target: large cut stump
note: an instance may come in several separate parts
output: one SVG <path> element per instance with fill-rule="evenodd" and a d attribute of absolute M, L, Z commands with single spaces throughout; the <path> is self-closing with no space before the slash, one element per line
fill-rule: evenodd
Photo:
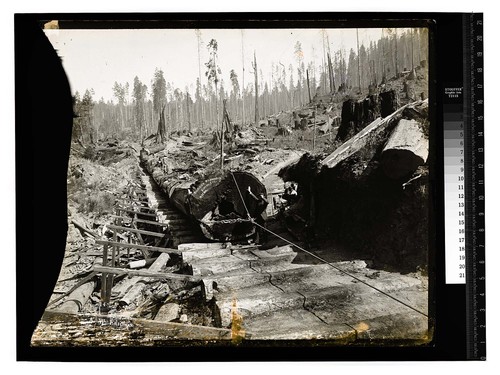
<path fill-rule="evenodd" d="M 337 141 L 343 142 L 349 139 L 361 130 L 367 125 L 376 119 L 380 114 L 379 98 L 377 94 L 367 96 L 365 99 L 359 100 L 355 100 L 351 99 L 347 100 L 343 103 L 341 115 L 341 121 L 336 138 Z"/>
<path fill-rule="evenodd" d="M 399 105 L 397 93 L 393 90 L 391 90 L 379 94 L 380 100 L 380 113 L 381 117 L 385 117 L 396 111 Z"/>

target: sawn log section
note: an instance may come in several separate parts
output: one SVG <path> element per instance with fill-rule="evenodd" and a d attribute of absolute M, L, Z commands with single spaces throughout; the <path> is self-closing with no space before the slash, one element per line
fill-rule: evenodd
<path fill-rule="evenodd" d="M 173 205 L 183 213 L 199 224 L 204 236 L 210 240 L 223 241 L 243 240 L 255 234 L 256 228 L 251 219 L 258 219 L 267 206 L 267 201 L 260 198 L 267 196 L 266 188 L 260 180 L 252 174 L 244 171 L 212 170 L 196 178 L 186 173 L 177 172 L 173 169 L 168 167 L 168 162 L 164 160 L 175 156 L 167 155 L 152 154 L 144 149 L 141 153 L 141 159 L 146 169 Z"/>

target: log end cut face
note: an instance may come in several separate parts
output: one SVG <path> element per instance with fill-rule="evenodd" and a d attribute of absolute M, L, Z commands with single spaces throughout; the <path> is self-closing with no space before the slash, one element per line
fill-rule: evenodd
<path fill-rule="evenodd" d="M 381 157 L 381 163 L 385 174 L 389 177 L 394 179 L 398 179 L 406 177 L 412 173 L 420 166 L 426 163 L 428 156 L 428 140 L 422 130 L 422 126 L 419 122 L 412 120 L 401 119 L 385 145 Z"/>
<path fill-rule="evenodd" d="M 385 174 L 389 177 L 393 179 L 398 179 L 406 177 L 412 173 L 420 166 L 424 164 L 424 159 L 411 151 L 403 149 L 391 149 L 383 153 L 382 158 L 382 167 Z"/>

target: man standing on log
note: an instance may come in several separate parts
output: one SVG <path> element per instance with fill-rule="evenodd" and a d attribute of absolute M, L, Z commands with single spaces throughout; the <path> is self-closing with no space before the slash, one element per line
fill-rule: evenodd
<path fill-rule="evenodd" d="M 262 209 L 262 213 L 258 215 L 255 219 L 255 221 L 258 225 L 256 229 L 256 243 L 260 244 L 267 240 L 267 231 L 262 227 L 265 227 L 265 223 L 267 219 L 267 214 L 265 208 L 267 207 L 268 203 L 267 199 L 261 194 L 257 197 L 252 191 L 249 185 L 247 189 L 248 196 L 252 198 L 255 202 L 258 208 L 257 212 Z"/>

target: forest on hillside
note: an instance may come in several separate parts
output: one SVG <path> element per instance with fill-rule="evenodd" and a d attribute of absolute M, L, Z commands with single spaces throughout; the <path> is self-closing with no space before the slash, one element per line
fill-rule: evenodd
<path fill-rule="evenodd" d="M 250 51 L 253 58 L 250 68 L 243 66 L 243 72 L 233 69 L 229 72 L 230 82 L 223 81 L 218 61 L 218 42 L 213 38 L 208 44 L 203 42 L 200 30 L 192 30 L 196 33 L 198 44 L 198 69 L 194 93 L 187 87 L 177 87 L 167 71 L 157 68 L 150 82 L 143 82 L 136 76 L 129 82 L 115 82 L 113 86 L 113 99 L 96 98 L 92 86 L 81 93 L 76 91 L 73 98 L 74 114 L 73 139 L 86 144 L 111 137 L 139 141 L 157 132 L 161 117 L 168 133 L 177 132 L 210 131 L 219 127 L 222 115 L 222 105 L 224 101 L 232 122 L 238 124 L 250 124 L 282 111 L 289 111 L 307 104 L 317 96 L 339 94 L 348 96 L 352 93 L 367 92 L 404 72 L 427 64 L 428 46 L 427 28 L 402 29 L 382 29 L 381 38 L 366 45 L 358 41 L 356 50 L 333 49 L 333 44 L 324 28 L 320 33 L 323 49 L 320 61 L 305 60 L 301 42 L 296 40 L 293 50 L 295 63 L 286 66 L 279 61 L 272 63 L 270 75 L 265 77 L 259 64 L 258 51 Z M 207 48 L 210 56 L 209 61 L 201 61 L 200 52 L 201 48 Z M 245 53 L 242 32 L 242 62 Z"/>

